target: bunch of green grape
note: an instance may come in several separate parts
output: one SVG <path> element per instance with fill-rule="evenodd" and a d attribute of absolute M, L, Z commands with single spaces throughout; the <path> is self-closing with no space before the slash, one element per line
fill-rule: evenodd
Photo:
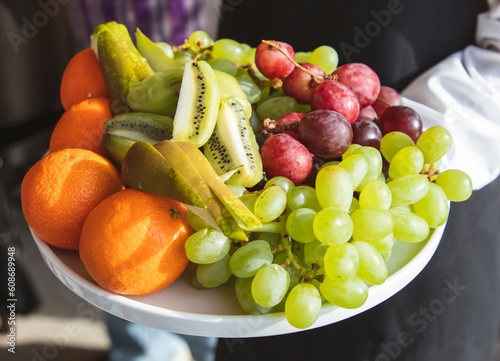
<path fill-rule="evenodd" d="M 189 259 L 198 265 L 196 269 L 196 282 L 207 288 L 218 287 L 236 276 L 235 291 L 240 305 L 248 314 L 261 314 L 284 311 L 289 324 L 299 328 L 309 328 L 318 318 L 323 303 L 328 302 L 342 308 L 354 309 L 363 305 L 367 299 L 369 286 L 382 284 L 388 277 L 386 262 L 390 256 L 395 242 L 421 242 L 427 239 L 432 229 L 444 225 L 449 215 L 449 201 L 461 202 L 469 198 L 472 192 L 471 178 L 460 170 L 447 170 L 441 173 L 437 172 L 440 160 L 451 147 L 452 139 L 445 127 L 437 126 L 427 129 L 415 144 L 408 135 L 400 132 L 389 133 L 382 138 L 381 152 L 374 148 L 354 144 L 346 151 L 341 160 L 325 163 L 317 174 L 315 186 L 301 185 L 296 186 L 285 177 L 271 178 L 260 191 L 250 192 L 239 186 L 229 186 L 248 208 L 263 222 L 263 226 L 249 233 L 250 239 L 247 243 L 235 243 L 193 214 L 189 213 L 189 220 L 197 232 L 188 239 L 185 247 Z M 383 156 L 390 165 L 384 173 Z"/>

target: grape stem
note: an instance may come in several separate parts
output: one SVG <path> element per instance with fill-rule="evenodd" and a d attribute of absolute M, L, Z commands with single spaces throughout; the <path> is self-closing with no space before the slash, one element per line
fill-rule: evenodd
<path fill-rule="evenodd" d="M 273 40 L 262 40 L 262 43 L 269 45 L 272 49 L 280 51 L 283 55 L 299 69 L 304 72 L 310 75 L 314 81 L 313 87 L 317 86 L 322 82 L 326 80 L 337 80 L 338 76 L 335 74 L 331 74 L 323 76 L 319 76 L 305 67 L 301 65 L 286 52 L 281 48 L 277 41 Z"/>
<path fill-rule="evenodd" d="M 286 226 L 285 228 L 286 220 L 286 212 L 278 218 L 278 222 L 281 224 L 280 237 L 279 241 L 281 248 L 285 251 L 291 265 L 297 269 L 301 275 L 305 273 L 306 269 L 298 263 L 298 262 L 292 251 L 292 246 L 290 242 L 290 238 L 286 231 Z"/>

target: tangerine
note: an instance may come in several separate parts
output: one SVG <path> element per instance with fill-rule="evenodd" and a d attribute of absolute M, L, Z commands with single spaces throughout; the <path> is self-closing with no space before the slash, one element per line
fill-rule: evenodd
<path fill-rule="evenodd" d="M 80 235 L 83 223 L 90 211 L 103 200 L 112 194 L 124 188 L 117 170 L 114 165 L 105 158 L 88 150 L 78 149 L 64 149 L 47 155 L 34 164 L 29 170 L 22 181 L 21 190 L 21 200 L 24 217 L 34 233 L 42 240 L 55 247 L 71 250 L 78 250 Z"/>
<path fill-rule="evenodd" d="M 102 202 L 90 212 L 83 226 L 80 242 L 80 257 L 91 277 L 103 288 L 114 293 L 130 295 L 144 295 L 159 291 L 173 282 L 181 275 L 189 263 L 185 251 L 184 244 L 193 231 L 186 218 L 187 209 L 180 203 L 165 197 L 128 188 L 114 194 Z"/>
<path fill-rule="evenodd" d="M 57 123 L 52 133 L 50 141 L 50 152 L 68 148 L 76 148 L 87 149 L 104 156 L 106 155 L 105 149 L 102 143 L 102 139 L 104 132 L 103 127 L 105 122 L 112 117 L 110 106 L 110 102 L 108 98 L 100 97 L 102 98 L 89 98 L 71 107 L 65 111 Z"/>
<path fill-rule="evenodd" d="M 109 97 L 98 59 L 94 51 L 89 47 L 75 54 L 67 64 L 62 77 L 60 91 L 60 98 L 64 109 L 67 110 L 72 106 L 90 97 Z"/>

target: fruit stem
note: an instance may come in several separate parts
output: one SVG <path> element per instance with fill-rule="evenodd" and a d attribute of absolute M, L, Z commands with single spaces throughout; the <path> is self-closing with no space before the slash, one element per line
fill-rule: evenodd
<path fill-rule="evenodd" d="M 278 221 L 282 225 L 280 233 L 280 239 L 279 241 L 284 250 L 291 265 L 297 269 L 302 276 L 308 271 L 304 267 L 299 264 L 295 256 L 292 251 L 292 246 L 290 242 L 290 238 L 286 231 L 285 223 L 286 221 L 286 214 L 284 214 L 279 217 Z"/>
<path fill-rule="evenodd" d="M 330 76 L 319 76 L 313 72 L 296 62 L 296 60 L 294 59 L 287 53 L 281 48 L 277 41 L 273 40 L 262 40 L 262 43 L 264 43 L 270 46 L 271 46 L 271 48 L 279 51 L 290 61 L 298 68 L 302 71 L 310 75 L 315 81 L 318 84 L 325 80 L 330 80 Z"/>

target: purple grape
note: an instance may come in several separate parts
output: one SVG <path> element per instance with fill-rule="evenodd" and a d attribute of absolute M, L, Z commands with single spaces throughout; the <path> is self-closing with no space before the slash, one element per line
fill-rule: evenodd
<path fill-rule="evenodd" d="M 380 149 L 380 142 L 382 137 L 382 133 L 378 126 L 372 121 L 363 120 L 359 120 L 352 124 L 353 135 L 352 144 L 358 144 L 364 146 L 371 146 L 377 149 Z"/>
<path fill-rule="evenodd" d="M 341 114 L 331 110 L 315 110 L 306 114 L 299 122 L 298 135 L 298 140 L 306 146 L 310 152 L 319 157 L 325 159 L 334 159 L 339 157 L 347 150 L 351 143 L 353 135 L 352 127 L 348 120 Z"/>

